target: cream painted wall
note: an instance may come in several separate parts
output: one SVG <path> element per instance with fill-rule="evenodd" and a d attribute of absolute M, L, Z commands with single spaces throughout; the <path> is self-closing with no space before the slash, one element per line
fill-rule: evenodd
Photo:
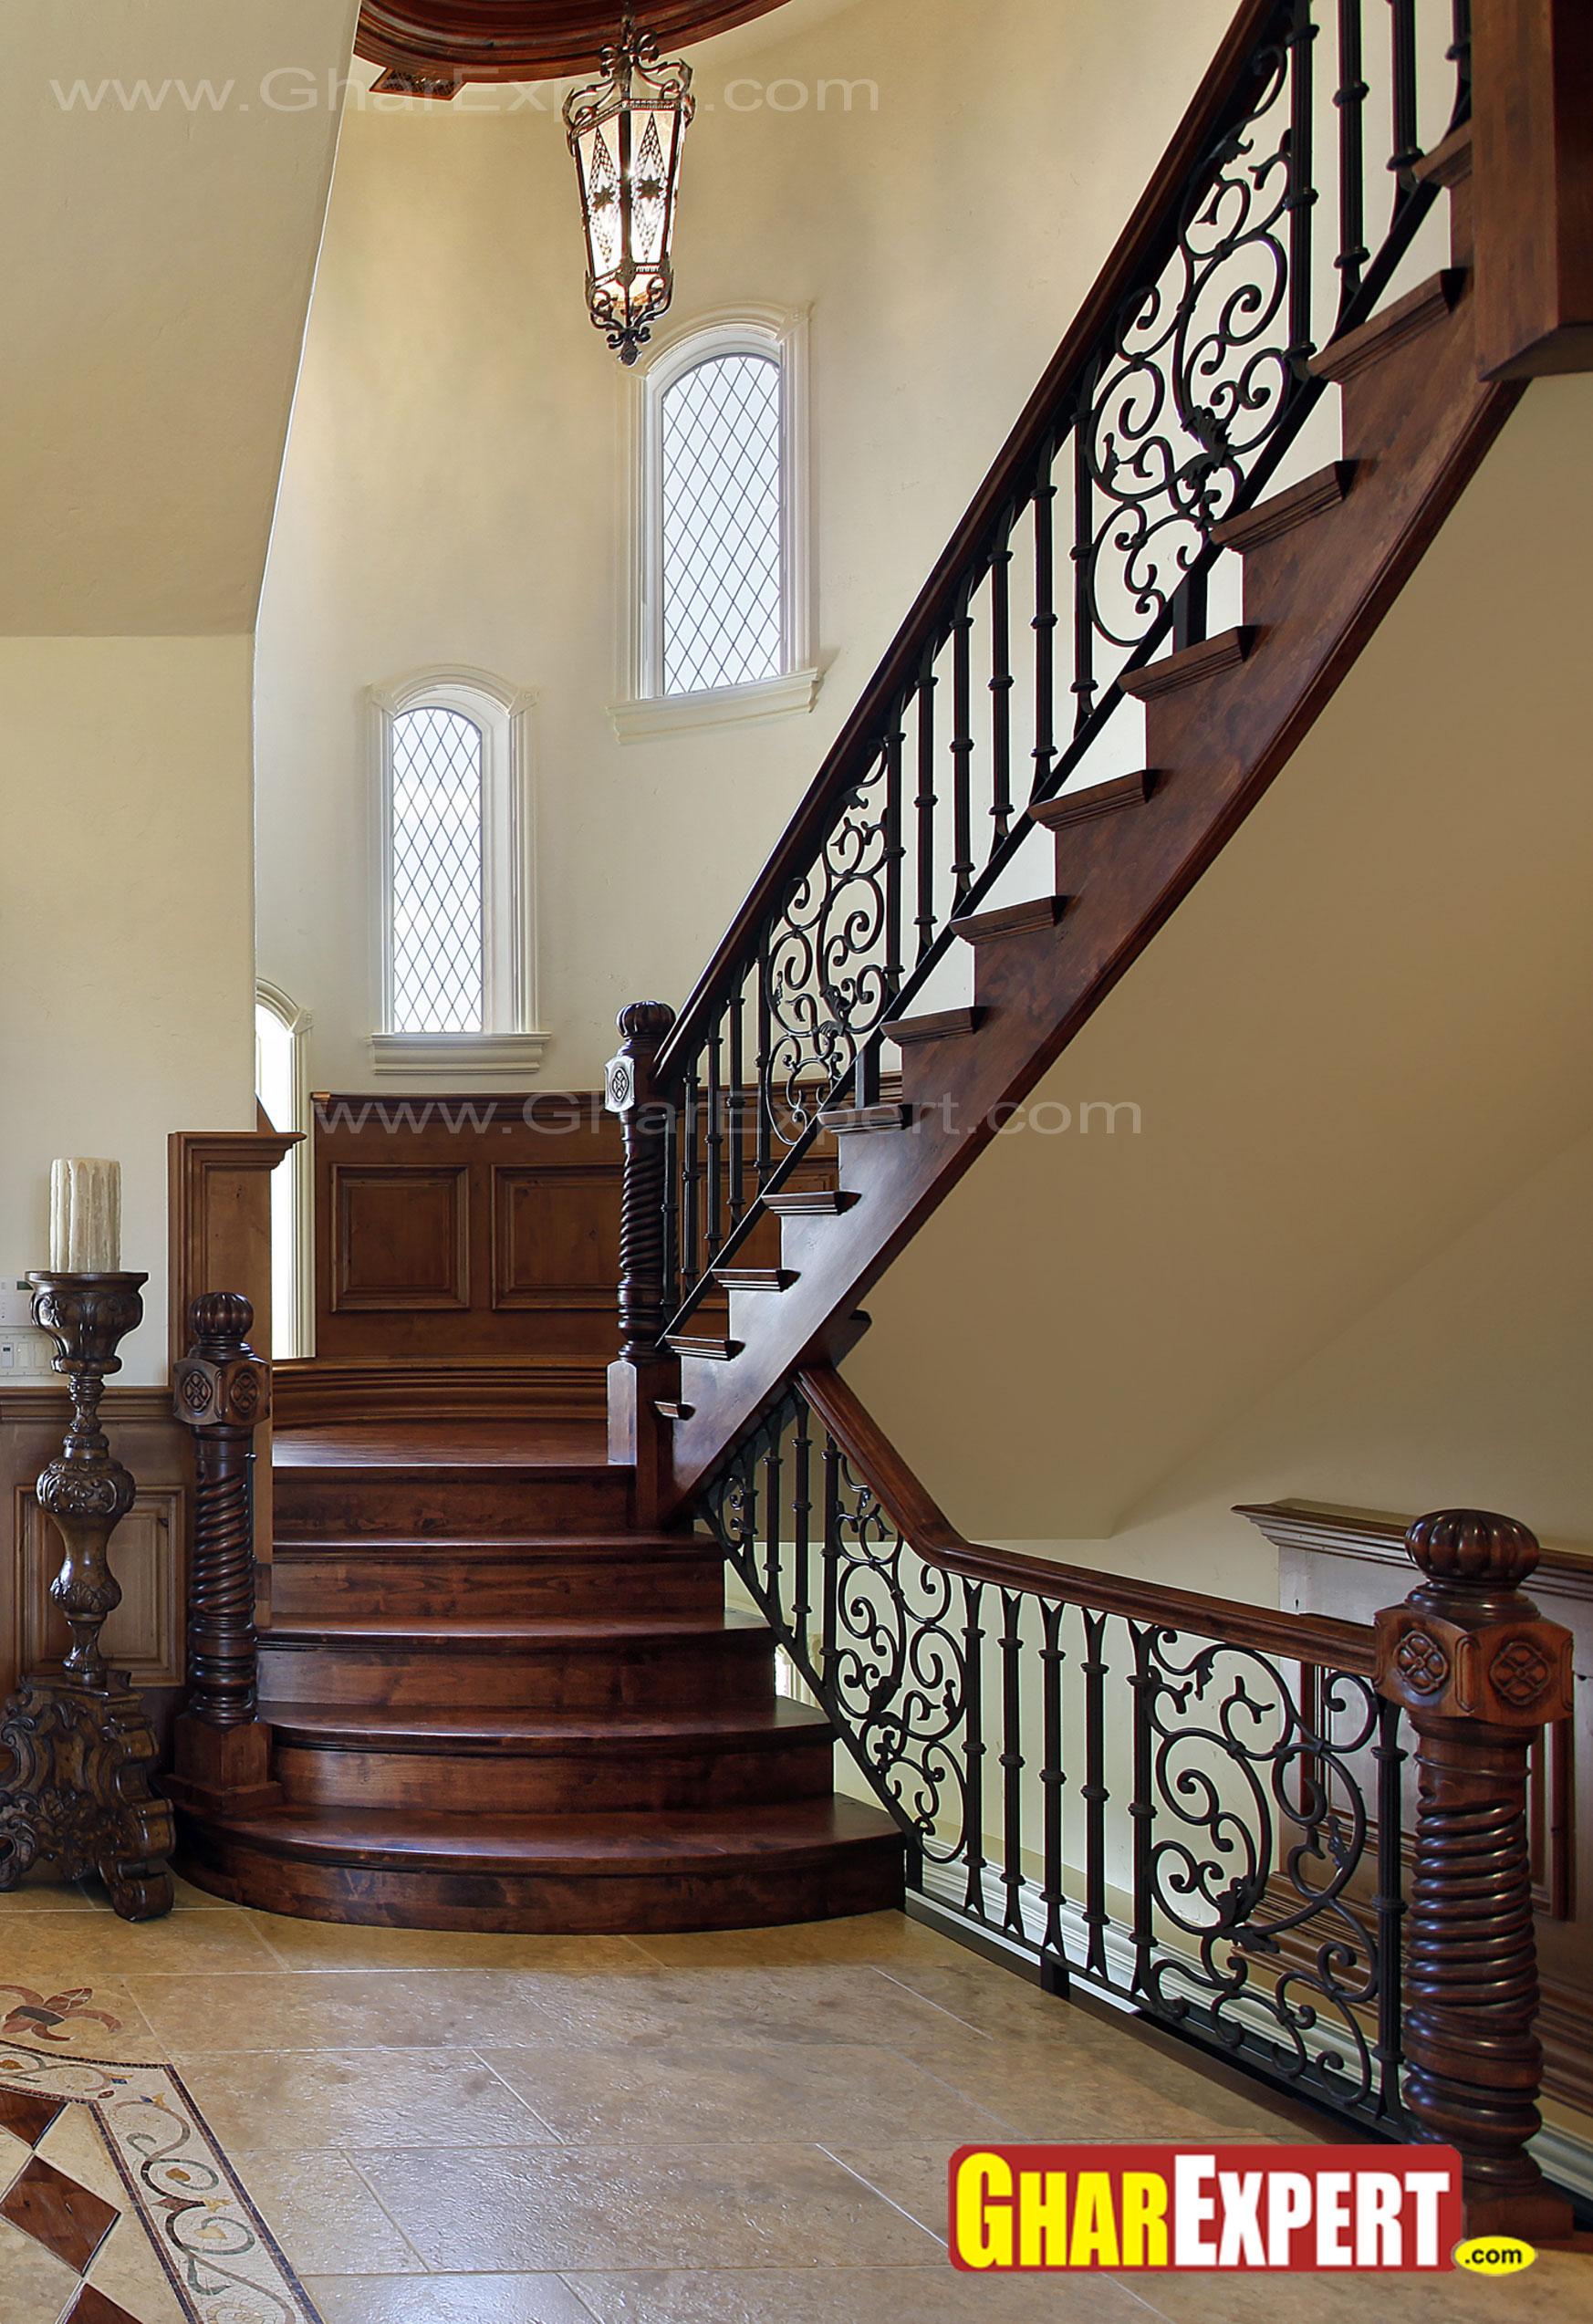
<path fill-rule="evenodd" d="M 1296 1495 L 1401 1513 L 1468 1497 L 1516 1513 L 1557 1542 L 1593 1545 L 1593 1275 L 1586 1222 L 1593 1106 L 1593 920 L 1586 907 L 1593 826 L 1585 705 L 1586 543 L 1593 534 L 1593 380 L 1536 383 L 1367 654 L 1266 800 L 1042 1086 L 1043 1100 L 1138 1102 L 1140 1132 L 1004 1135 L 868 1298 L 875 1327 L 848 1364 L 848 1375 L 958 1524 L 975 1537 L 1069 1545 L 1064 1554 L 1269 1599 L 1276 1583 L 1273 1551 L 1227 1510 L 1235 1502 Z"/>
<path fill-rule="evenodd" d="M 5 802 L 5 846 L 0 850 L 0 1089 L 5 1092 L 5 1166 L 0 1176 L 0 1266 L 6 1275 L 47 1264 L 47 1172 L 53 1156 L 78 1152 L 120 1158 L 124 1171 L 123 1265 L 149 1270 L 145 1325 L 124 1347 L 124 1380 L 153 1383 L 166 1377 L 166 1141 L 170 1130 L 242 1129 L 253 1126 L 253 934 L 250 907 L 252 648 L 248 638 L 49 639 L 0 640 L 0 797 Z"/>
<path fill-rule="evenodd" d="M 610 729 L 621 549 L 623 374 L 585 318 L 571 172 L 552 91 L 533 92 L 523 109 L 357 109 L 346 122 L 262 609 L 258 685 L 260 969 L 314 1013 L 309 1069 L 317 1087 L 370 1087 L 369 826 L 361 689 L 423 664 L 464 662 L 541 690 L 536 736 L 542 1017 L 555 1037 L 541 1075 L 551 1087 L 591 1086 L 612 1046 L 615 1008 L 644 992 L 680 1002 L 965 505 L 1133 203 L 1231 15 L 1228 0 L 1139 0 L 1132 73 L 1123 71 L 1120 11 L 1098 0 L 1051 9 L 1030 0 L 855 0 L 845 7 L 801 7 L 735 35 L 728 66 L 699 50 L 703 106 L 687 157 L 675 320 L 744 298 L 811 307 L 821 643 L 829 669 L 817 711 L 796 720 L 620 746 Z M 824 80 L 877 84 L 879 109 L 833 95 L 818 110 Z M 780 106 L 752 109 L 755 81 Z"/>

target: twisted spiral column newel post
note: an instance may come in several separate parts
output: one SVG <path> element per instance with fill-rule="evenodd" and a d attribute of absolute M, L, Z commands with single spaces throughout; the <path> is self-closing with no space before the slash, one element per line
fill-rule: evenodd
<path fill-rule="evenodd" d="M 1525 1527 L 1487 1511 L 1451 1510 L 1422 1517 L 1409 1529 L 1406 1548 L 1424 1578 L 1405 1603 L 1377 1616 L 1379 1691 L 1405 1709 L 1417 1737 L 1418 1801 L 1405 1960 L 1405 2100 L 1421 2137 L 1454 2145 L 1463 2159 L 1468 2229 L 1543 2241 L 1570 2233 L 1570 2207 L 1546 2185 L 1526 2146 L 1540 2126 L 1541 2047 L 1536 2029 L 1538 1991 L 1527 1825 L 1528 1756 L 1536 1736 L 1571 1710 L 1571 1633 L 1541 1617 L 1521 1587 L 1537 1563 L 1540 1547 Z"/>
<path fill-rule="evenodd" d="M 175 1729 L 175 1771 L 168 1789 L 178 1807 L 202 1814 L 245 1813 L 276 1802 L 281 1793 L 269 1776 L 270 1729 L 257 1715 L 257 1642 L 255 1623 L 255 1565 L 253 1479 L 255 1431 L 269 1413 L 270 1371 L 247 1343 L 254 1318 L 251 1304 L 240 1295 L 216 1291 L 193 1299 L 189 1309 L 191 1349 L 173 1371 L 176 1417 L 193 1432 L 194 1485 L 188 1598 L 186 1704 Z"/>
<path fill-rule="evenodd" d="M 665 1212 L 668 1108 L 656 1086 L 656 1059 L 675 1021 L 675 1012 L 665 1002 L 630 1003 L 618 1016 L 622 1047 L 605 1069 L 605 1106 L 620 1120 L 624 1151 L 619 1296 L 620 1354 L 608 1373 L 609 1459 L 637 1468 L 637 1513 L 643 1522 L 656 1522 L 670 1498 L 670 1433 L 656 1414 L 656 1402 L 669 1392 L 678 1369 L 661 1339 L 667 1317 Z"/>

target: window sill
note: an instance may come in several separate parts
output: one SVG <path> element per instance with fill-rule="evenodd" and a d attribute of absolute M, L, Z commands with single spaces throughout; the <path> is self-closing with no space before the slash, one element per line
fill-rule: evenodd
<path fill-rule="evenodd" d="M 809 712 L 816 703 L 822 680 L 822 671 L 816 666 L 778 679 L 753 684 L 620 703 L 611 706 L 609 714 L 616 733 L 621 743 L 638 742 L 725 724 L 759 722 Z"/>
<path fill-rule="evenodd" d="M 377 1074 L 445 1078 L 464 1073 L 510 1073 L 534 1075 L 539 1071 L 550 1035 L 542 1031 L 514 1033 L 380 1033 L 370 1036 L 371 1062 Z"/>

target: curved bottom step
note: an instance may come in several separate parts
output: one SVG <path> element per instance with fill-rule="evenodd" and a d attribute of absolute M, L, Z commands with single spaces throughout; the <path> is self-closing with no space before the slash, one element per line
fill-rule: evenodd
<path fill-rule="evenodd" d="M 900 1906 L 904 1890 L 904 1841 L 899 1828 L 883 1811 L 849 1798 L 826 1798 L 732 1810 L 646 1816 L 495 1818 L 283 1808 L 226 1821 L 181 1815 L 179 1867 L 195 1885 L 231 1901 L 297 1917 L 370 1925 L 509 1933 L 633 1934 L 734 1928 L 837 1917 Z"/>

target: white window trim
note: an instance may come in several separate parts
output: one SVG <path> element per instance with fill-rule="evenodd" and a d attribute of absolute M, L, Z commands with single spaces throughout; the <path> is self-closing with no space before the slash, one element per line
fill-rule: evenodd
<path fill-rule="evenodd" d="M 635 742 L 733 723 L 761 721 L 812 710 L 823 679 L 816 660 L 816 578 L 812 542 L 812 460 L 809 411 L 809 309 L 743 305 L 702 314 L 660 339 L 646 361 L 630 375 L 624 415 L 623 471 L 627 478 L 627 551 L 622 568 L 619 629 L 622 660 L 611 720 L 620 742 Z M 734 353 L 771 357 L 781 365 L 782 459 L 786 497 L 782 587 L 785 624 L 781 674 L 773 680 L 671 696 L 661 693 L 661 409 L 664 393 L 682 374 L 706 360 Z"/>
<path fill-rule="evenodd" d="M 300 1141 L 286 1161 L 293 1183 L 296 1240 L 294 1272 L 294 1342 L 299 1357 L 314 1355 L 316 1315 L 314 1260 L 314 1159 L 307 1066 L 307 1037 L 314 1019 L 280 987 L 265 978 L 256 978 L 255 1002 L 278 1019 L 291 1037 L 290 1122 L 273 1124 L 277 1131 L 299 1132 Z"/>
<path fill-rule="evenodd" d="M 366 690 L 371 765 L 372 1067 L 378 1074 L 433 1077 L 493 1071 L 533 1075 L 538 1070 L 550 1036 L 539 1028 L 537 992 L 537 907 L 532 718 L 538 695 L 474 666 L 433 665 Z M 479 1033 L 394 1031 L 391 926 L 391 829 L 394 720 L 406 712 L 428 705 L 452 711 L 470 720 L 483 735 L 484 877 L 487 923 L 484 995 L 485 1029 Z"/>

